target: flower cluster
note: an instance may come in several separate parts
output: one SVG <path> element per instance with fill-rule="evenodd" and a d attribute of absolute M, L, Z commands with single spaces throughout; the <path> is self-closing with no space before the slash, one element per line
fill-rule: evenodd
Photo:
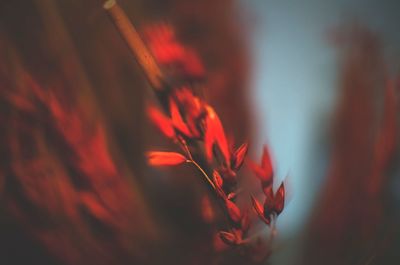
<path fill-rule="evenodd" d="M 251 236 L 249 232 L 251 225 L 250 211 L 239 206 L 235 201 L 239 190 L 238 173 L 245 162 L 259 181 L 265 196 L 263 205 L 253 196 L 251 196 L 254 211 L 265 224 L 272 226 L 274 220 L 282 211 L 284 207 L 285 191 L 283 182 L 276 192 L 273 191 L 273 169 L 269 153 L 265 146 L 260 165 L 246 158 L 248 151 L 249 143 L 243 143 L 237 148 L 229 141 L 221 121 L 214 108 L 197 95 L 196 95 L 189 82 L 178 87 L 165 89 L 162 102 L 163 109 L 152 105 L 147 108 L 148 117 L 151 121 L 164 135 L 178 145 L 182 151 L 181 153 L 175 152 L 151 151 L 147 153 L 148 163 L 153 166 L 171 166 L 189 163 L 196 167 L 212 190 L 228 221 L 226 229 L 218 232 L 219 237 L 227 246 L 234 246 L 251 245 L 253 239 L 259 236 Z M 158 64 L 165 69 L 175 68 L 181 66 L 180 70 L 182 75 L 188 74 L 194 76 L 204 75 L 204 71 L 199 59 L 194 52 L 177 41 L 171 27 L 162 25 L 147 32 L 149 47 Z M 196 69 L 200 71 L 189 71 L 188 69 Z"/>

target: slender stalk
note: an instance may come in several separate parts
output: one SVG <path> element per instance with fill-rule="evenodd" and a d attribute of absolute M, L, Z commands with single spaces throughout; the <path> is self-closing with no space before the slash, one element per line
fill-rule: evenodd
<path fill-rule="evenodd" d="M 162 73 L 154 58 L 144 43 L 139 34 L 135 28 L 130 21 L 128 17 L 121 7 L 117 4 L 115 0 L 109 0 L 105 2 L 103 7 L 107 10 L 111 18 L 125 42 L 126 42 L 132 53 L 143 70 L 149 81 L 151 86 L 156 90 L 162 90 L 162 80 L 163 78 Z"/>
<path fill-rule="evenodd" d="M 178 138 L 177 143 L 179 143 L 179 145 L 187 155 L 188 156 L 190 160 L 194 160 L 188 146 L 186 142 L 182 137 L 178 136 L 179 140 Z"/>
<path fill-rule="evenodd" d="M 196 161 L 192 160 L 191 161 L 190 159 L 186 161 L 189 163 L 191 163 L 196 166 L 199 171 L 200 171 L 207 181 L 212 187 L 215 191 L 216 189 L 215 185 L 207 174 L 202 168 Z"/>

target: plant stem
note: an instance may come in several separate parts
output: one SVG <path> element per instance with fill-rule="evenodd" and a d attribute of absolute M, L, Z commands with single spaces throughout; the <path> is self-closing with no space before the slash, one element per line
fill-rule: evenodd
<path fill-rule="evenodd" d="M 126 14 L 122 9 L 116 2 L 115 0 L 109 0 L 105 2 L 103 7 L 107 10 L 111 18 L 118 30 L 124 40 L 128 46 L 143 70 L 151 85 L 155 90 L 161 90 L 163 77 L 162 73 L 154 58 L 149 50 L 144 43 L 139 34 L 135 28 L 130 21 Z"/>
<path fill-rule="evenodd" d="M 210 178 L 207 174 L 197 162 L 192 159 L 187 160 L 188 163 L 191 163 L 196 166 L 196 168 L 200 171 L 207 181 L 215 191 L 216 189 L 216 188 L 214 184 Z"/>

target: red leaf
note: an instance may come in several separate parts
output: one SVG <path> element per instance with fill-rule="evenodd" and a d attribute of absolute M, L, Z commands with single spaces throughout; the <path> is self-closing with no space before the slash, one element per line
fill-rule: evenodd
<path fill-rule="evenodd" d="M 212 161 L 213 155 L 212 155 L 214 143 L 215 141 L 214 134 L 215 136 L 214 129 L 214 128 L 209 120 L 208 116 L 207 115 L 205 122 L 206 126 L 204 138 L 204 147 L 206 156 L 209 163 Z"/>
<path fill-rule="evenodd" d="M 236 204 L 229 200 L 226 200 L 226 205 L 228 212 L 229 215 L 233 222 L 238 223 L 241 221 L 241 214 L 240 210 L 236 205 Z"/>
<path fill-rule="evenodd" d="M 214 170 L 213 175 L 213 179 L 215 186 L 221 189 L 222 189 L 223 184 L 223 180 L 221 176 L 218 172 L 219 171 Z"/>
<path fill-rule="evenodd" d="M 248 151 L 248 144 L 246 143 L 244 143 L 236 150 L 233 156 L 232 163 L 233 170 L 237 170 L 236 171 L 240 169 L 244 161 L 244 159 Z"/>
<path fill-rule="evenodd" d="M 172 124 L 171 120 L 165 115 L 157 108 L 153 106 L 149 106 L 147 109 L 147 113 L 149 117 L 152 122 L 166 137 L 171 138 L 175 138 L 175 131 Z"/>
<path fill-rule="evenodd" d="M 264 146 L 263 151 L 262 159 L 261 164 L 261 166 L 264 170 L 266 176 L 272 176 L 273 174 L 273 169 L 271 160 L 269 152 L 267 146 Z"/>
<path fill-rule="evenodd" d="M 252 204 L 255 211 L 259 216 L 263 216 L 263 208 L 262 206 L 254 196 L 251 196 Z"/>
<path fill-rule="evenodd" d="M 188 137 L 192 137 L 190 136 L 192 135 L 188 127 L 184 121 L 180 113 L 178 106 L 175 101 L 171 98 L 170 98 L 169 102 L 170 106 L 170 112 L 172 120 L 172 122 L 175 128 Z"/>
<path fill-rule="evenodd" d="M 153 166 L 169 166 L 178 165 L 183 163 L 187 161 L 186 157 L 179 153 L 173 152 L 169 152 L 153 151 L 147 153 L 148 163 Z"/>
<path fill-rule="evenodd" d="M 206 125 L 205 142 L 206 154 L 209 161 L 213 160 L 212 159 L 212 148 L 214 144 L 217 144 L 221 152 L 228 167 L 230 167 L 230 154 L 228 142 L 221 122 L 219 118 L 214 110 L 211 106 L 206 106 L 207 115 L 206 118 Z"/>
<path fill-rule="evenodd" d="M 222 241 L 228 245 L 235 245 L 237 244 L 237 240 L 236 236 L 232 233 L 223 231 L 221 231 L 220 230 L 219 235 L 222 240 Z"/>
<path fill-rule="evenodd" d="M 252 196 L 251 195 L 251 199 L 252 201 L 253 207 L 255 211 L 261 220 L 265 222 L 268 226 L 270 223 L 270 218 L 269 216 L 265 217 L 264 213 L 264 209 L 262 205 L 259 203 L 257 199 Z"/>
<path fill-rule="evenodd" d="M 272 183 L 272 175 L 267 173 L 262 167 L 250 160 L 246 160 L 246 165 L 252 170 L 255 175 L 263 184 L 264 185 L 268 183 Z"/>
<path fill-rule="evenodd" d="M 274 202 L 274 209 L 277 215 L 278 215 L 283 211 L 285 198 L 285 189 L 283 181 L 282 183 L 278 189 L 275 195 Z"/>

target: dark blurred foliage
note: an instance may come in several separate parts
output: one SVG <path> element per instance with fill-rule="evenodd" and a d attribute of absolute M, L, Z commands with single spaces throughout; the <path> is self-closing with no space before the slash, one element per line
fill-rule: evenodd
<path fill-rule="evenodd" d="M 144 117 L 145 98 L 154 97 L 139 67 L 104 10 L 102 1 L 59 1 L 43 0 L 21 1 L 0 2 L 0 24 L 1 62 L 0 66 L 1 122 L 1 209 L 0 264 L 209 264 L 213 260 L 212 251 L 213 230 L 200 217 L 200 198 L 202 183 L 192 178 L 193 170 L 172 171 L 162 174 L 146 169 L 143 155 L 146 145 L 166 144 L 148 127 Z M 247 71 L 246 46 L 240 26 L 236 24 L 233 1 L 161 1 L 119 1 L 122 6 L 140 31 L 150 24 L 167 21 L 176 27 L 180 40 L 194 47 L 203 59 L 208 72 L 205 82 L 204 96 L 220 112 L 225 126 L 240 140 L 248 137 L 249 123 L 245 90 Z"/>
<path fill-rule="evenodd" d="M 394 183 L 398 166 L 399 82 L 398 77 L 389 71 L 390 67 L 385 64 L 382 47 L 377 34 L 359 25 L 348 25 L 337 32 L 333 39 L 339 50 L 340 65 L 339 96 L 331 138 L 331 148 L 330 165 L 326 181 L 316 201 L 316 208 L 307 230 L 302 264 L 398 264 L 400 257 L 398 250 L 400 241 L 399 218 L 399 210 L 395 203 Z"/>

